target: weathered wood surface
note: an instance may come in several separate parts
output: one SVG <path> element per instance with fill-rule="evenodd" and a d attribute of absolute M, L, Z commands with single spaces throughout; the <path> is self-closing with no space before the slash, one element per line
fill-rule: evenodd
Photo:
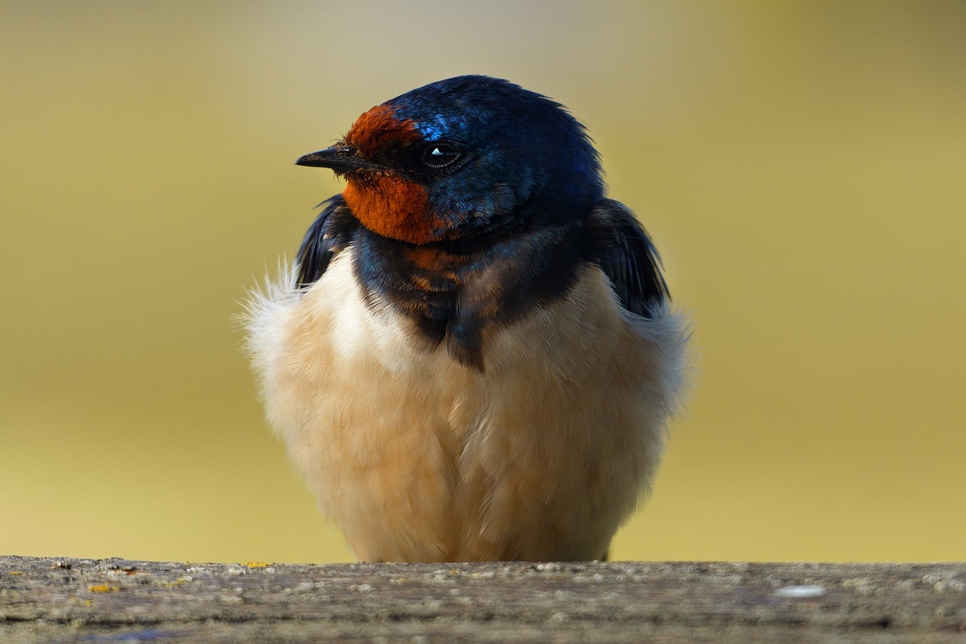
<path fill-rule="evenodd" d="M 193 564 L 106 560 L 0 557 L 0 642 L 316 642 L 325 640 L 395 642 L 695 642 L 913 642 L 930 644 L 966 642 L 966 564 L 789 564 L 624 562 L 573 564 L 381 564 L 333 565 Z"/>

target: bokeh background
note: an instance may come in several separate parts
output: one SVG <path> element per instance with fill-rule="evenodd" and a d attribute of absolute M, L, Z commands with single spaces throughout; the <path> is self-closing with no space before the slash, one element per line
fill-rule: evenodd
<path fill-rule="evenodd" d="M 204 561 L 343 561 L 352 558 L 337 530 L 328 528 L 264 422 L 232 318 L 252 285 L 284 255 L 292 257 L 319 201 L 342 189 L 329 173 L 292 166 L 297 156 L 328 145 L 368 107 L 427 82 L 468 72 L 504 77 L 559 100 L 588 126 L 602 153 L 611 195 L 633 208 L 658 242 L 675 302 L 692 311 L 700 370 L 688 413 L 678 421 L 652 499 L 615 539 L 617 559 L 860 560 L 962 560 L 966 552 L 966 2 L 937 2 L 367 2 L 345 2 L 4 2 L 0 12 L 0 553 Z"/>

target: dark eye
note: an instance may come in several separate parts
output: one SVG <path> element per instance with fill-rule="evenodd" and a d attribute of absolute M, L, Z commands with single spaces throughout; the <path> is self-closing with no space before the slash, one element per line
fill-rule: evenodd
<path fill-rule="evenodd" d="M 424 150 L 422 156 L 422 163 L 432 168 L 442 168 L 451 164 L 457 160 L 461 155 L 461 151 L 453 145 L 442 143 L 430 143 Z"/>

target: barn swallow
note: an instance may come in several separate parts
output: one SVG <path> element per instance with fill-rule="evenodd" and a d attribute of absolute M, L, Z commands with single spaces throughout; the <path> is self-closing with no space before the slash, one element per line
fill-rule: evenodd
<path fill-rule="evenodd" d="M 559 103 L 506 81 L 484 76 L 460 76 L 415 89 L 364 112 L 336 145 L 298 158 L 297 165 L 330 169 L 347 181 L 343 192 L 327 201 L 302 242 L 296 261 L 251 300 L 248 315 L 248 342 L 268 417 L 286 443 L 288 455 L 315 495 L 323 512 L 340 526 L 357 558 L 366 561 L 594 560 L 605 557 L 613 535 L 648 490 L 662 454 L 667 423 L 679 405 L 687 362 L 688 334 L 682 314 L 672 312 L 658 254 L 646 232 L 626 207 L 605 197 L 599 157 L 583 126 Z"/>

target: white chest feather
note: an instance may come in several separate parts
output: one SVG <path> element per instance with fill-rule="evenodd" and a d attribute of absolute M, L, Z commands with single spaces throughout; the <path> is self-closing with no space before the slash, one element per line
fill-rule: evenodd
<path fill-rule="evenodd" d="M 249 341 L 269 418 L 285 440 L 290 457 L 315 494 L 324 513 L 340 524 L 359 559 L 373 561 L 532 560 L 581 560 L 601 558 L 619 524 L 634 508 L 659 463 L 667 419 L 678 403 L 687 338 L 679 318 L 662 309 L 654 319 L 642 319 L 620 309 L 605 274 L 595 267 L 585 267 L 567 298 L 539 310 L 488 339 L 484 349 L 485 373 L 476 372 L 453 361 L 443 345 L 431 348 L 409 335 L 407 323 L 385 307 L 366 307 L 352 273 L 351 247 L 336 258 L 321 279 L 301 295 L 290 289 L 291 275 L 254 300 L 249 319 Z"/>

